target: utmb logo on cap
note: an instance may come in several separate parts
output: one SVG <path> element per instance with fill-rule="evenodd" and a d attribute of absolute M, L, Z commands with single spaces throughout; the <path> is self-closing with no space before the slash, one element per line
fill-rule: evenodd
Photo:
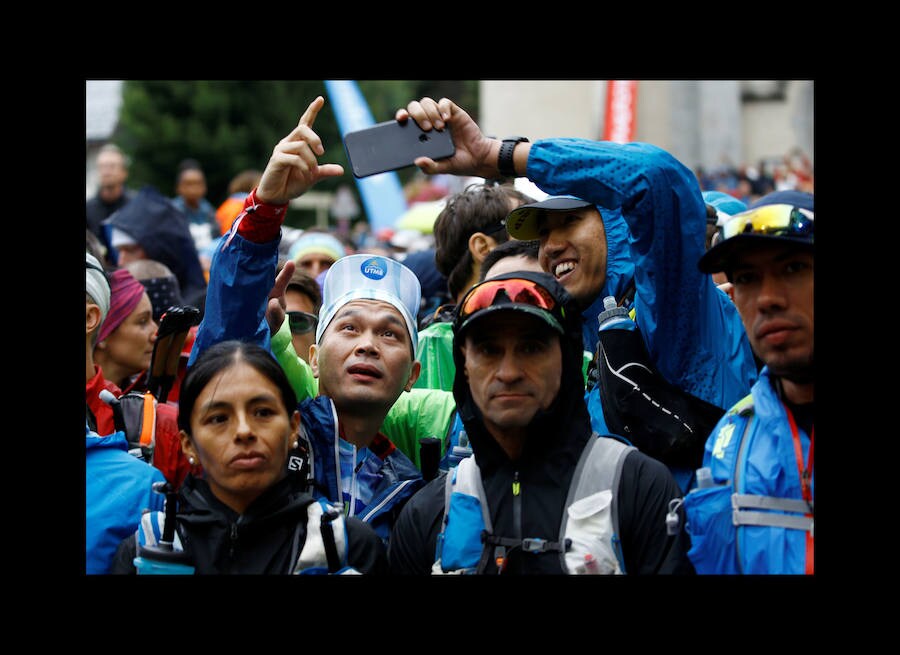
<path fill-rule="evenodd" d="M 360 269 L 362 274 L 369 279 L 380 280 L 387 274 L 387 264 L 382 258 L 374 257 L 364 261 L 361 265 Z"/>

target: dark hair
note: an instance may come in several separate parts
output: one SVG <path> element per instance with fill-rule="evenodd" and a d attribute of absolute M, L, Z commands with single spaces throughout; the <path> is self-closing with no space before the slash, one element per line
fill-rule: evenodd
<path fill-rule="evenodd" d="M 202 168 L 199 162 L 195 159 L 191 158 L 187 158 L 178 163 L 177 170 L 179 175 L 183 172 L 189 170 L 200 170 L 202 173 Z"/>
<path fill-rule="evenodd" d="M 297 407 L 296 395 L 281 366 L 269 351 L 256 344 L 232 340 L 227 340 L 215 344 L 202 352 L 186 373 L 179 392 L 178 428 L 191 435 L 190 420 L 196 400 L 212 379 L 220 372 L 241 361 L 246 363 L 275 384 L 279 391 L 289 417 Z"/>
<path fill-rule="evenodd" d="M 485 277 L 489 272 L 490 268 L 499 261 L 507 257 L 524 256 L 535 261 L 539 260 L 538 258 L 540 240 L 521 240 L 512 239 L 500 244 L 488 253 L 482 263 L 481 268 L 479 281 L 484 281 Z"/>
<path fill-rule="evenodd" d="M 293 288 L 309 297 L 313 304 L 314 309 L 314 313 L 318 313 L 322 304 L 322 297 L 321 290 L 317 281 L 307 273 L 299 269 L 295 269 L 287 285 L 286 289 Z"/>
<path fill-rule="evenodd" d="M 502 222 L 511 211 L 511 204 L 515 207 L 535 201 L 509 184 L 499 185 L 488 183 L 470 185 L 460 192 L 449 197 L 446 205 L 437 218 L 434 225 L 435 253 L 435 263 L 438 271 L 447 278 L 451 297 L 457 297 L 473 273 L 473 259 L 468 247 L 468 240 L 476 231 L 490 235 L 500 244 L 510 238 Z"/>

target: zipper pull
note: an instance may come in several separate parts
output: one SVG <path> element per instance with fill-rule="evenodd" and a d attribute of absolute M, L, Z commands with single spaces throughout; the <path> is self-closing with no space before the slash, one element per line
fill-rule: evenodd
<path fill-rule="evenodd" d="M 512 483 L 512 491 L 514 496 L 518 496 L 520 493 L 520 483 L 518 479 L 519 475 L 517 470 L 514 475 L 514 479 Z"/>
<path fill-rule="evenodd" d="M 229 553 L 229 557 L 234 557 L 234 552 L 235 544 L 238 539 L 238 531 L 236 523 L 232 523 L 230 533 Z"/>

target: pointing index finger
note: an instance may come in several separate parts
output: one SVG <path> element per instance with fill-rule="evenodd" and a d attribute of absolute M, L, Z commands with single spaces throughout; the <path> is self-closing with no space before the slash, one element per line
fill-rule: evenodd
<path fill-rule="evenodd" d="M 324 105 L 324 98 L 321 96 L 317 96 L 310 104 L 300 119 L 298 126 L 305 125 L 311 127 L 314 123 L 317 116 L 320 110 Z"/>

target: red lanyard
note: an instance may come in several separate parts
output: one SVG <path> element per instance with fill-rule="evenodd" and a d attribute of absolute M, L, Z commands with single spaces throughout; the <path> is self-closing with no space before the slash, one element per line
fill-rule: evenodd
<path fill-rule="evenodd" d="M 814 426 L 811 430 L 809 451 L 807 461 L 804 467 L 801 442 L 798 429 L 790 408 L 785 407 L 791 429 L 795 455 L 800 479 L 803 499 L 812 507 L 811 477 L 813 469 L 814 441 Z M 806 574 L 812 574 L 814 570 L 814 538 L 810 531 L 806 532 Z"/>

